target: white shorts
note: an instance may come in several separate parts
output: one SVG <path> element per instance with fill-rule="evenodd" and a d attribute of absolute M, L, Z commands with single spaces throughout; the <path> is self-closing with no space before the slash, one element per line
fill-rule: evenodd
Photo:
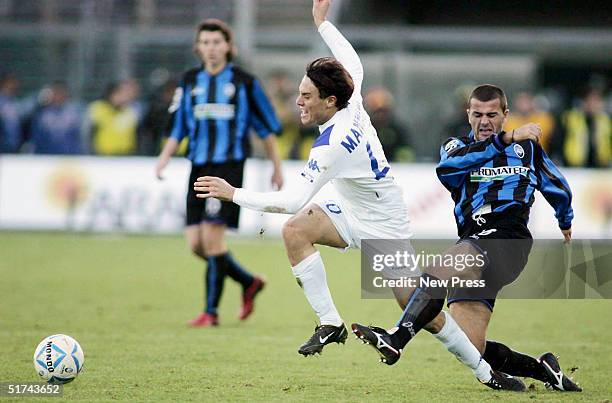
<path fill-rule="evenodd" d="M 356 219 L 347 208 L 345 211 L 339 201 L 328 199 L 328 200 L 316 202 L 331 220 L 338 233 L 347 244 L 347 248 L 336 248 L 345 251 L 352 248 L 361 249 L 362 240 L 398 240 L 401 242 L 386 243 L 384 249 L 390 247 L 408 251 L 413 254 L 414 250 L 409 240 L 412 236 L 409 226 L 409 221 L 407 215 L 399 214 L 396 218 L 382 217 L 378 220 L 369 219 L 366 221 Z M 388 279 L 395 279 L 419 276 L 421 272 L 420 268 L 416 267 L 411 270 L 408 268 L 400 268 L 384 269 L 382 275 Z"/>
<path fill-rule="evenodd" d="M 344 249 L 355 248 L 360 249 L 362 239 L 407 239 L 413 237 L 409 227 L 409 221 L 407 216 L 400 216 L 394 219 L 383 217 L 379 220 L 374 220 L 370 219 L 365 222 L 354 217 L 348 209 L 344 209 L 340 202 L 336 200 L 329 199 L 315 202 L 326 214 L 331 220 L 334 226 L 342 238 L 349 246 Z"/>

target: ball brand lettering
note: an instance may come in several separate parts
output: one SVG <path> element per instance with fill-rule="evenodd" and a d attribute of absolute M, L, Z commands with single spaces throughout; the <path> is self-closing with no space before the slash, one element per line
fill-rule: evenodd
<path fill-rule="evenodd" d="M 54 370 L 52 358 L 51 354 L 52 350 L 52 342 L 50 341 L 46 343 L 45 354 L 45 363 L 49 372 L 54 372 Z"/>

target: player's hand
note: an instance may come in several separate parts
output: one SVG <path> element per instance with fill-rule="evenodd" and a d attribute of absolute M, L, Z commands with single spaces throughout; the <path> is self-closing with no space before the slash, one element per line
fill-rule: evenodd
<path fill-rule="evenodd" d="M 540 125 L 532 123 L 528 123 L 508 133 L 506 133 L 505 138 L 509 144 L 513 142 L 518 142 L 526 140 L 531 140 L 539 143 L 540 139 L 542 135 L 542 130 Z"/>
<path fill-rule="evenodd" d="M 198 177 L 194 185 L 194 190 L 197 192 L 196 197 L 201 198 L 207 198 L 212 197 L 224 201 L 232 201 L 235 190 L 235 188 L 229 184 L 223 179 L 216 177 L 207 176 L 203 177 Z"/>
<path fill-rule="evenodd" d="M 330 6 L 331 0 L 313 0 L 313 7 L 312 11 L 315 25 L 318 27 L 326 20 L 327 13 Z"/>
<path fill-rule="evenodd" d="M 562 233 L 564 237 L 564 243 L 567 244 L 571 243 L 572 233 L 572 229 L 570 228 L 566 230 L 561 230 Z"/>
<path fill-rule="evenodd" d="M 163 180 L 164 178 L 162 174 L 162 173 L 165 168 L 167 164 L 168 163 L 160 160 L 159 160 L 156 165 L 155 170 L 155 174 L 158 180 Z"/>
<path fill-rule="evenodd" d="M 282 174 L 283 173 L 279 170 L 275 170 L 271 178 L 271 183 L 274 189 L 279 191 L 282 187 L 284 182 Z"/>

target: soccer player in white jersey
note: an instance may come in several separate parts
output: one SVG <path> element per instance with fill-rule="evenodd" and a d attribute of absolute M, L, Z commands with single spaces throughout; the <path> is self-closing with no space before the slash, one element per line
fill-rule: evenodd
<path fill-rule="evenodd" d="M 405 239 L 411 236 L 406 205 L 400 188 L 395 181 L 369 117 L 362 106 L 361 87 L 363 79 L 363 68 L 358 55 L 350 44 L 326 17 L 331 0 L 313 0 L 313 17 L 319 33 L 336 58 L 320 58 L 309 64 L 299 87 L 299 95 L 296 101 L 303 125 L 318 124 L 320 133 L 309 155 L 309 159 L 298 179 L 299 189 L 261 193 L 233 187 L 224 180 L 216 177 L 199 177 L 193 186 L 200 198 L 212 197 L 233 202 L 243 207 L 260 211 L 293 214 L 283 227 L 282 234 L 292 270 L 320 321 L 312 337 L 299 348 L 298 352 L 304 356 L 320 353 L 325 345 L 335 342 L 344 344 L 348 332 L 334 304 L 327 284 L 324 263 L 314 243 L 338 248 L 360 248 L 362 239 Z M 437 338 L 464 363 L 471 368 L 479 380 L 491 387 L 512 389 L 509 383 L 522 381 L 493 372 L 451 316 L 447 314 L 445 323 Z M 330 181 L 338 193 L 338 199 L 307 204 L 321 187 Z M 400 305 L 405 306 L 408 297 L 397 295 Z M 488 384 L 494 377 L 499 382 Z"/>

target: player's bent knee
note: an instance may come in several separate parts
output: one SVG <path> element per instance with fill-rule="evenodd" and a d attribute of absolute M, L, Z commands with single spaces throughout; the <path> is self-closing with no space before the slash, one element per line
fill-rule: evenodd
<path fill-rule="evenodd" d="M 200 226 L 201 232 L 201 243 L 202 251 L 205 256 L 216 255 L 222 254 L 226 251 L 225 238 L 226 225 L 204 223 Z"/>
<path fill-rule="evenodd" d="M 291 223 L 292 218 L 289 219 L 289 220 L 284 223 L 282 227 L 281 232 L 282 237 L 285 242 L 289 240 L 293 237 L 295 236 L 296 229 L 292 222 Z"/>
<path fill-rule="evenodd" d="M 297 216 L 293 216 L 283 225 L 282 230 L 282 237 L 286 244 L 294 243 L 306 240 L 306 232 L 302 222 Z"/>
<path fill-rule="evenodd" d="M 190 244 L 189 246 L 192 253 L 197 256 L 201 258 L 205 258 L 204 248 L 199 243 L 197 244 Z"/>
<path fill-rule="evenodd" d="M 194 234 L 189 234 L 188 232 L 187 237 L 187 244 L 191 252 L 195 255 L 201 258 L 205 258 L 205 252 L 201 242 L 200 237 Z"/>

